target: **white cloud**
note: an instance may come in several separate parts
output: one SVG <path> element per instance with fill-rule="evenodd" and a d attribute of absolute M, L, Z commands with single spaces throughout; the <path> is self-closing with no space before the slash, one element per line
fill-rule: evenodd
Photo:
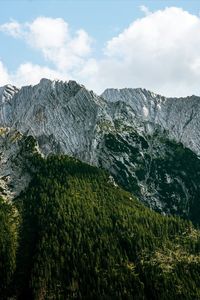
<path fill-rule="evenodd" d="M 144 87 L 166 95 L 173 95 L 200 94 L 200 18 L 176 7 L 171 7 L 153 13 L 135 21 L 127 28 L 117 36 L 108 41 L 105 50 L 105 56 L 98 64 L 98 69 L 94 83 L 98 82 L 100 88 L 113 87 Z"/>
<path fill-rule="evenodd" d="M 38 17 L 40 18 L 35 19 L 32 23 L 28 24 L 27 40 L 32 47 L 36 48 L 41 51 L 46 60 L 52 62 L 55 66 L 55 67 L 63 72 L 64 71 L 74 69 L 80 69 L 84 65 L 85 59 L 91 52 L 91 46 L 92 40 L 89 36 L 85 31 L 81 29 L 76 32 L 72 35 L 68 24 L 63 19 L 59 18 L 56 19 L 43 17 Z"/>
<path fill-rule="evenodd" d="M 61 46 L 59 47 L 45 47 L 41 49 L 45 58 L 55 64 L 56 67 L 62 71 L 67 69 L 68 70 L 73 68 L 80 69 L 81 69 L 88 57 L 91 51 L 91 44 L 92 40 L 87 33 L 83 30 L 79 30 L 75 33 L 74 37 L 69 36 L 68 40 Z"/>
<path fill-rule="evenodd" d="M 146 7 L 141 7 L 146 16 L 136 20 L 120 33 L 107 42 L 105 49 L 102 52 L 102 57 L 97 59 L 92 56 L 92 39 L 87 32 L 82 29 L 72 32 L 68 24 L 64 20 L 59 18 L 55 19 L 51 18 L 40 17 L 36 19 L 31 23 L 10 25 L 7 23 L 0 26 L 0 29 L 13 36 L 23 38 L 26 43 L 34 49 L 41 52 L 46 62 L 46 66 L 35 65 L 28 63 L 21 65 L 16 72 L 9 75 L 4 66 L 0 63 L 0 83 L 8 77 L 17 82 L 35 83 L 42 77 L 67 79 L 72 78 L 77 80 L 99 93 L 108 87 L 143 87 L 162 94 L 170 96 L 179 96 L 191 94 L 196 94 L 200 95 L 200 18 L 180 8 L 174 7 L 167 8 L 150 13 Z M 49 62 L 54 66 L 49 68 Z"/>
<path fill-rule="evenodd" d="M 142 5 L 139 7 L 142 12 L 147 16 L 151 14 L 151 12 L 147 6 L 143 5 Z"/>
<path fill-rule="evenodd" d="M 56 19 L 43 17 L 39 17 L 32 22 L 27 25 L 28 29 L 26 39 L 31 46 L 41 51 L 46 60 L 52 62 L 56 68 L 62 71 L 67 71 L 72 69 L 76 69 L 80 70 L 84 64 L 85 60 L 91 51 L 91 46 L 92 40 L 87 33 L 81 28 L 72 35 L 71 31 L 68 24 L 63 19 L 59 18 Z"/>
<path fill-rule="evenodd" d="M 10 80 L 7 69 L 5 67 L 1 61 L 0 62 L 0 86 L 6 85 L 6 84 L 10 83 Z"/>
<path fill-rule="evenodd" d="M 57 18 L 37 17 L 33 22 L 29 23 L 23 23 L 21 24 L 15 21 L 11 21 L 11 22 L 0 25 L 0 30 L 16 38 L 21 38 L 31 47 L 41 52 L 46 61 L 54 64 L 56 68 L 63 72 L 73 68 L 80 70 L 83 66 L 89 55 L 91 51 L 92 38 L 82 29 L 77 30 L 75 33 L 72 33 L 67 22 L 66 22 L 61 18 Z"/>
<path fill-rule="evenodd" d="M 59 18 L 53 19 L 54 18 L 41 17 L 37 17 L 32 23 L 28 23 L 27 26 L 27 39 L 31 46 L 42 50 L 45 49 L 58 48 L 62 47 L 69 38 L 69 30 L 68 25 L 63 19 Z"/>
<path fill-rule="evenodd" d="M 5 33 L 14 37 L 17 38 L 21 37 L 23 34 L 23 32 L 21 24 L 14 20 L 11 21 L 7 23 L 3 23 L 5 24 L 0 25 L 0 31 L 5 32 Z"/>
<path fill-rule="evenodd" d="M 10 78 L 11 82 L 16 84 L 18 86 L 33 84 L 37 84 L 40 80 L 42 78 L 46 78 L 54 80 L 54 79 L 58 79 L 69 80 L 70 78 L 64 73 L 62 73 L 56 70 L 43 66 L 43 67 L 39 65 L 35 65 L 29 62 L 30 63 L 21 64 L 15 73 L 10 74 Z"/>
<path fill-rule="evenodd" d="M 29 62 L 20 65 L 16 71 L 14 72 L 8 72 L 8 71 L 2 62 L 0 60 L 0 86 L 2 86 L 8 84 L 13 84 L 19 87 L 24 86 L 22 85 L 37 84 L 40 80 L 42 78 L 46 78 L 54 80 L 55 79 L 60 79 L 65 81 L 71 79 L 71 76 L 64 72 L 63 73 L 58 71 L 59 70 L 52 69 L 45 66 L 36 65 Z"/>

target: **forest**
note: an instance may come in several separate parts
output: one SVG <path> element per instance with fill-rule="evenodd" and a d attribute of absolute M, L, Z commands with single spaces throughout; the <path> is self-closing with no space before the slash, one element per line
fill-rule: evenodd
<path fill-rule="evenodd" d="M 0 299 L 58 300 L 73 299 L 154 299 L 158 300 L 171 299 L 182 299 L 189 300 L 200 299 L 200 231 L 189 221 L 173 216 L 164 216 L 147 208 L 132 195 L 115 184 L 107 172 L 67 156 L 50 156 L 45 159 L 38 154 L 34 154 L 27 164 L 30 168 L 32 179 L 27 189 L 11 202 L 0 199 Z"/>

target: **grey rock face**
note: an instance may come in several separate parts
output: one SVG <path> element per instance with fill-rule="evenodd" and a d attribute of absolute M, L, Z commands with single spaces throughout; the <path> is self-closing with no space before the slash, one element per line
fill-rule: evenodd
<path fill-rule="evenodd" d="M 123 102 L 131 106 L 132 110 L 141 122 L 149 122 L 152 124 L 158 124 L 164 129 L 168 131 L 169 136 L 192 150 L 198 154 L 200 154 L 200 136 L 199 132 L 200 124 L 200 97 L 194 96 L 183 98 L 167 98 L 153 93 L 144 89 L 106 89 L 102 95 L 103 98 L 110 102 Z"/>
<path fill-rule="evenodd" d="M 0 88 L 0 126 L 16 129 L 25 134 L 33 135 L 39 142 L 42 151 L 46 154 L 50 152 L 60 152 L 75 155 L 84 160 L 91 162 L 96 159 L 92 155 L 95 145 L 100 123 L 106 121 L 110 123 L 111 128 L 114 121 L 118 119 L 122 120 L 132 126 L 140 127 L 140 131 L 146 131 L 150 132 L 154 131 L 154 127 L 158 125 L 163 129 L 168 131 L 169 137 L 183 144 L 198 154 L 200 154 L 200 136 L 198 128 L 200 128 L 200 98 L 195 96 L 184 98 L 166 98 L 143 89 L 107 89 L 100 97 L 89 91 L 83 86 L 78 84 L 74 81 L 65 82 L 59 81 L 51 81 L 43 78 L 37 86 L 29 86 L 18 89 L 10 85 Z"/>
<path fill-rule="evenodd" d="M 30 135 L 35 138 L 39 146 L 38 150 L 44 155 L 52 153 L 59 154 L 63 153 L 74 156 L 84 161 L 107 169 L 118 183 L 137 195 L 141 200 L 154 209 L 167 213 L 177 213 L 185 216 L 189 216 L 197 200 L 197 195 L 200 191 L 200 184 L 195 178 L 196 174 L 200 176 L 200 168 L 198 156 L 200 152 L 200 136 L 198 128 L 200 128 L 200 98 L 194 96 L 186 98 L 166 98 L 155 94 L 143 89 L 108 89 L 100 97 L 73 81 L 65 82 L 42 79 L 38 85 L 19 88 L 7 86 L 0 89 L 0 127 L 11 132 L 17 131 L 25 137 Z M 21 156 L 21 168 L 16 169 L 15 160 L 11 158 L 19 151 L 21 143 L 12 143 L 6 151 L 5 144 L 8 138 L 8 134 L 1 137 L 0 150 L 5 158 L 0 163 L 1 170 L 0 178 L 2 179 L 8 173 L 12 182 L 21 182 L 19 190 L 15 186 L 12 190 L 6 182 L 0 182 L 7 192 L 8 196 L 16 195 L 29 182 L 22 178 L 23 159 Z M 192 161 L 192 170 L 184 166 L 183 171 L 180 166 L 185 158 Z M 196 153 L 186 151 L 182 145 L 177 145 L 167 141 L 171 139 L 186 146 Z M 176 165 L 176 155 L 180 156 Z"/>
<path fill-rule="evenodd" d="M 14 96 L 14 95 L 20 90 L 15 87 L 11 85 L 6 85 L 8 86 L 0 87 L 0 115 L 1 123 L 4 124 L 9 124 L 12 120 L 10 119 L 12 115 L 11 112 L 12 108 L 12 104 L 11 103 Z"/>
<path fill-rule="evenodd" d="M 36 149 L 29 151 L 28 146 L 27 148 L 29 138 L 23 136 L 20 132 L 15 130 L 11 130 L 8 128 L 0 128 L 0 195 L 7 199 L 11 199 L 17 196 L 28 184 L 31 178 L 29 172 L 25 167 L 27 158 L 32 155 L 34 151 L 38 151 Z"/>
<path fill-rule="evenodd" d="M 105 102 L 94 94 L 88 91 L 82 86 L 73 81 L 66 83 L 58 81 L 52 82 L 43 78 L 38 85 L 25 87 L 18 91 L 12 98 L 11 105 L 7 106 L 7 102 L 2 99 L 0 101 L 3 113 L 0 118 L 0 126 L 13 128 L 18 130 L 22 133 L 28 135 L 32 135 L 38 140 L 41 150 L 45 155 L 51 152 L 58 153 L 65 153 L 76 156 L 87 161 L 92 161 L 92 153 L 93 141 L 95 138 L 95 127 L 98 119 L 105 114 Z"/>

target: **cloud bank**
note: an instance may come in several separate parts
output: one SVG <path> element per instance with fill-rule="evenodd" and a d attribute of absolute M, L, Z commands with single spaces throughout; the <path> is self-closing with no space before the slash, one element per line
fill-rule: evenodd
<path fill-rule="evenodd" d="M 89 56 L 92 50 L 91 46 L 92 44 L 92 38 L 82 29 L 78 30 L 72 34 L 72 33 L 67 22 L 60 18 L 52 19 L 54 18 L 38 17 L 31 23 L 22 24 L 14 21 L 0 25 L 0 31 L 17 39 L 20 39 L 28 45 L 33 50 L 40 52 L 44 59 L 44 66 L 35 65 L 30 62 L 22 63 L 15 72 L 8 74 L 5 67 L 1 61 L 0 70 L 4 70 L 0 74 L 0 84 L 4 84 L 8 80 L 16 85 L 33 84 L 37 83 L 43 76 L 52 79 L 61 79 L 66 80 L 72 77 L 75 78 L 77 74 L 82 71 L 89 60 Z M 53 64 L 53 68 L 48 66 Z"/>
<path fill-rule="evenodd" d="M 93 39 L 84 29 L 79 29 L 75 32 L 71 31 L 69 24 L 60 18 L 55 19 L 51 18 L 40 17 L 36 19 L 31 23 L 21 24 L 15 21 L 0 25 L 0 30 L 14 38 L 20 39 L 28 45 L 32 50 L 40 52 L 44 59 L 44 66 L 35 65 L 30 62 L 20 65 L 18 69 L 13 73 L 9 73 L 1 61 L 0 64 L 0 85 L 10 82 L 20 85 L 37 83 L 41 77 L 46 77 L 52 79 L 56 78 L 67 80 L 72 78 L 84 84 L 98 93 L 102 92 L 106 87 L 144 87 L 153 91 L 159 93 L 169 96 L 183 96 L 193 94 L 200 95 L 200 18 L 180 8 L 174 7 L 170 7 L 160 11 L 150 12 L 147 7 L 142 6 L 141 9 L 144 13 L 143 17 L 134 21 L 119 34 L 108 41 L 102 52 L 101 58 L 96 59 L 93 55 Z"/>

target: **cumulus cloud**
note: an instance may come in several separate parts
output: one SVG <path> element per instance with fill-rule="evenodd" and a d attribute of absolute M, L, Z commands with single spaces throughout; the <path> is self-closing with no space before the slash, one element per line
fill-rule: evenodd
<path fill-rule="evenodd" d="M 3 23 L 5 24 L 0 25 L 0 31 L 5 32 L 5 33 L 14 37 L 17 38 L 21 37 L 23 34 L 23 32 L 22 27 L 20 23 L 14 20 L 11 21 L 7 23 Z"/>
<path fill-rule="evenodd" d="M 58 69 L 63 70 L 67 70 L 75 68 L 78 69 L 82 68 L 82 67 L 87 59 L 88 55 L 90 54 L 91 50 L 90 43 L 91 45 L 91 39 L 87 33 L 83 30 L 80 30 L 75 33 L 75 35 L 72 39 L 71 36 L 66 43 L 65 43 L 60 47 L 44 47 L 42 50 L 44 57 L 48 60 L 55 64 Z"/>
<path fill-rule="evenodd" d="M 90 55 L 92 48 L 92 39 L 87 32 L 82 29 L 72 32 L 69 27 L 68 23 L 61 18 L 55 18 L 39 17 L 32 21 L 34 22 L 24 23 L 20 23 L 16 21 L 13 21 L 0 25 L 0 31 L 1 31 L 13 37 L 21 39 L 34 50 L 38 51 L 44 57 L 46 65 L 42 66 L 32 64 L 31 62 L 27 62 L 20 65 L 16 71 L 8 74 L 2 63 L 0 66 L 1 79 L 0 84 L 6 82 L 15 83 L 16 85 L 33 84 L 37 83 L 41 77 L 46 77 L 53 80 L 54 78 L 66 80 L 71 79 L 76 77 L 76 74 L 81 73 L 90 63 Z M 48 66 L 49 62 L 53 65 L 51 68 Z"/>
<path fill-rule="evenodd" d="M 21 38 L 31 47 L 41 52 L 46 61 L 54 64 L 55 68 L 65 72 L 70 69 L 75 68 L 79 70 L 82 68 L 87 58 L 91 52 L 92 39 L 87 32 L 82 29 L 77 30 L 76 32 L 72 33 L 67 22 L 65 22 L 62 18 L 58 18 L 38 17 L 33 22 L 25 23 L 18 23 L 17 21 L 13 21 L 0 25 L 0 30 L 16 38 Z"/>
<path fill-rule="evenodd" d="M 43 66 L 33 64 L 29 62 L 30 63 L 21 64 L 15 73 L 10 74 L 10 81 L 18 86 L 33 84 L 37 84 L 40 80 L 42 78 L 46 78 L 54 80 L 55 79 L 69 80 L 70 79 L 66 73 L 62 73 L 56 70 Z"/>
<path fill-rule="evenodd" d="M 117 36 L 108 41 L 105 50 L 105 56 L 98 64 L 98 70 L 96 73 L 97 81 L 95 77 L 94 85 L 98 81 L 102 89 L 109 86 L 114 87 L 144 87 L 166 95 L 173 95 L 200 94 L 200 84 L 199 86 L 200 76 L 200 18 L 187 12 L 180 8 L 171 7 L 163 10 L 159 10 L 133 22 L 132 24 Z"/>
<path fill-rule="evenodd" d="M 46 60 L 51 62 L 55 65 L 57 69 L 63 70 L 75 68 L 80 68 L 84 62 L 86 57 L 90 54 L 91 50 L 91 44 L 92 40 L 87 33 L 82 29 L 80 29 L 73 34 L 71 32 L 68 24 L 63 19 L 59 18 L 53 19 L 54 18 L 39 17 L 32 22 L 26 25 L 26 40 L 30 46 L 42 52 L 43 55 Z"/>
<path fill-rule="evenodd" d="M 63 19 L 59 18 L 53 19 L 54 18 L 41 17 L 37 17 L 32 23 L 28 23 L 27 26 L 27 38 L 29 43 L 34 47 L 39 49 L 58 48 L 62 47 L 69 38 L 69 30 L 68 25 Z"/>
<path fill-rule="evenodd" d="M 32 84 L 37 84 L 40 80 L 42 78 L 46 78 L 54 80 L 55 79 L 60 79 L 65 81 L 71 79 L 71 76 L 64 72 L 63 73 L 51 68 L 44 66 L 33 64 L 29 62 L 22 64 L 21 64 L 15 72 L 8 72 L 8 71 L 2 62 L 0 60 L 0 86 L 2 86 L 8 84 L 12 84 L 20 87 L 20 86 Z"/>
<path fill-rule="evenodd" d="M 200 95 L 200 17 L 176 7 L 169 7 L 162 10 L 151 12 L 144 6 L 140 8 L 146 15 L 134 21 L 120 33 L 107 42 L 105 47 L 102 51 L 101 58 L 95 58 L 92 54 L 92 39 L 87 32 L 82 29 L 72 32 L 68 23 L 59 18 L 55 19 L 51 18 L 40 17 L 29 23 L 17 25 L 17 22 L 12 26 L 7 23 L 0 26 L 0 30 L 15 37 L 22 38 L 28 45 L 42 54 L 45 60 L 46 66 L 33 65 L 29 62 L 21 65 L 15 73 L 9 75 L 9 78 L 18 82 L 26 81 L 28 83 L 34 83 L 41 77 L 69 79 L 73 78 L 99 93 L 108 87 L 144 87 L 158 93 L 170 96 L 180 96 L 192 94 L 196 94 Z M 8 74 L 4 66 L 0 64 L 0 72 L 5 75 L 0 76 L 8 79 Z M 53 67 L 49 67 L 49 61 Z"/>
<path fill-rule="evenodd" d="M 142 5 L 139 7 L 142 12 L 147 16 L 150 14 L 151 14 L 151 12 L 147 6 L 143 5 Z"/>
<path fill-rule="evenodd" d="M 8 72 L 6 68 L 0 60 L 0 86 L 2 86 L 9 83 L 10 79 L 9 78 Z"/>

